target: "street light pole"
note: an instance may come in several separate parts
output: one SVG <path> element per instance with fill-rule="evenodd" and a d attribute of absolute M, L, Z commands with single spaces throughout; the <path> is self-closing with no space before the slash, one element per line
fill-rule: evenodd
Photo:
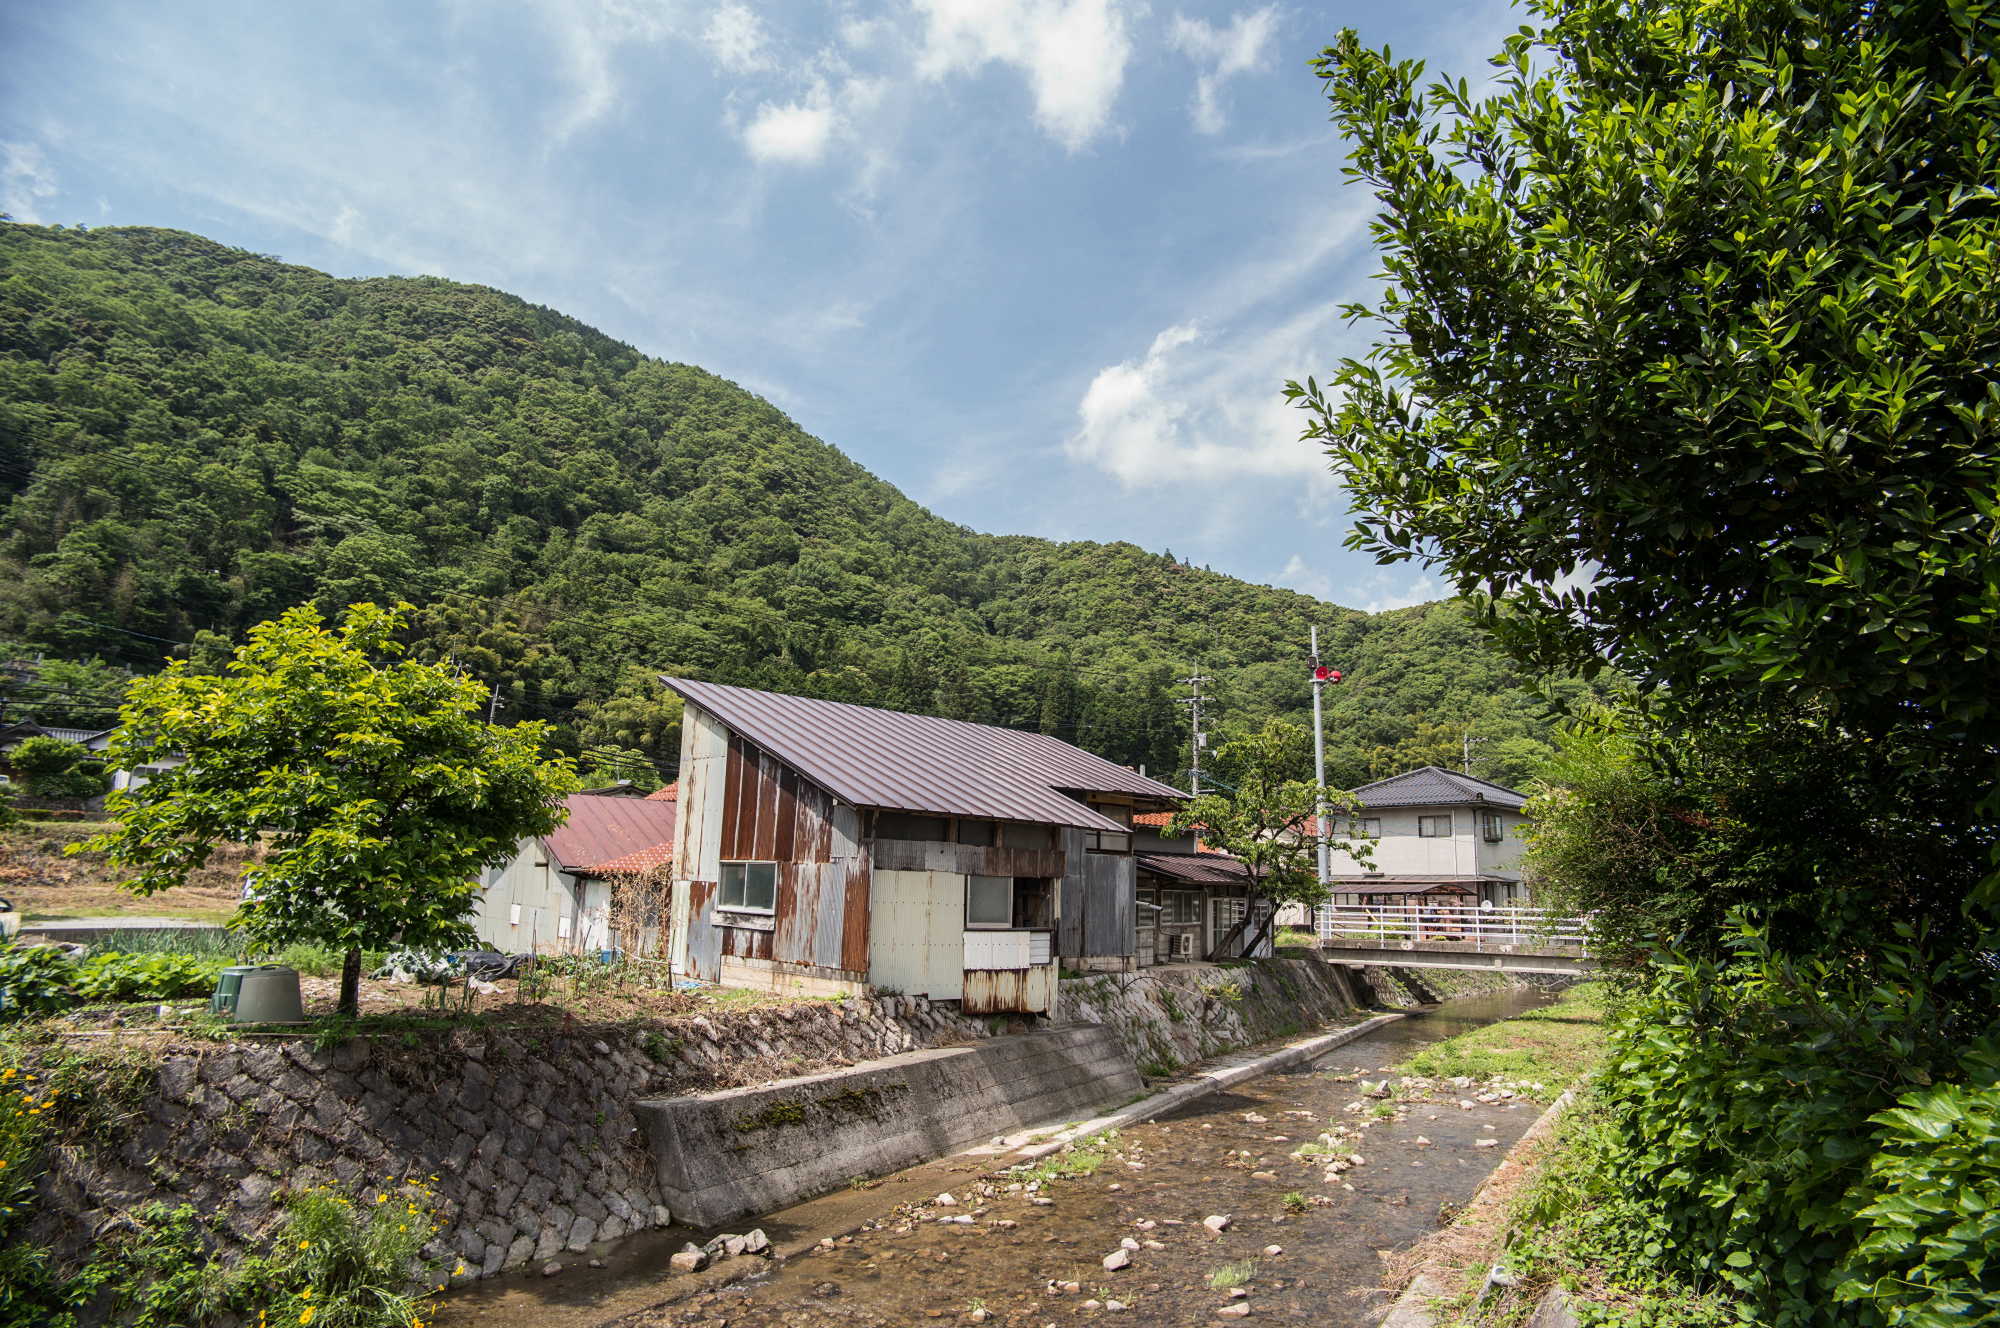
<path fill-rule="evenodd" d="M 1312 671 L 1313 729 L 1315 760 L 1315 782 L 1318 790 L 1324 790 L 1325 781 L 1322 697 L 1324 680 L 1321 676 L 1317 644 L 1317 625 L 1311 627 L 1310 660 Z M 1317 874 L 1320 885 L 1328 884 L 1330 873 L 1330 852 L 1327 840 L 1327 806 L 1322 794 L 1316 804 L 1317 830 Z"/>

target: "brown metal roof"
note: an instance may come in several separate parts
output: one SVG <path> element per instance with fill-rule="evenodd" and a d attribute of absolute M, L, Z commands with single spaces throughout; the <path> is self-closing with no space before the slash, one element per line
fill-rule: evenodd
<path fill-rule="evenodd" d="M 1380 875 L 1341 875 L 1328 878 L 1331 888 L 1337 894 L 1376 894 L 1415 893 L 1442 888 L 1476 891 L 1480 885 L 1508 883 L 1512 878 L 1489 874 L 1431 875 L 1384 874 Z"/>
<path fill-rule="evenodd" d="M 1186 797 L 1178 790 L 1051 737 L 993 726 L 667 677 L 665 685 L 843 800 L 857 806 L 920 813 L 955 815 L 1122 831 L 1127 828 L 1095 813 L 1062 791 L 1129 794 L 1145 801 L 1177 803 Z"/>
<path fill-rule="evenodd" d="M 1135 861 L 1140 871 L 1159 876 L 1178 883 L 1198 885 L 1245 885 L 1248 879 L 1247 867 L 1240 859 L 1214 854 L 1135 854 Z"/>
<path fill-rule="evenodd" d="M 611 870 L 634 870 L 629 866 L 613 866 L 634 855 L 657 849 L 670 853 L 677 819 L 677 804 L 630 796 L 576 793 L 565 801 L 570 815 L 564 824 L 544 838 L 544 843 L 566 871 L 593 876 Z"/>

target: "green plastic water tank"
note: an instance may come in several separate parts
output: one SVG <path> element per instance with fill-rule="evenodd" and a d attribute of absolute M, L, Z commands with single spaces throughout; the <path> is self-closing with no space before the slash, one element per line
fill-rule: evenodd
<path fill-rule="evenodd" d="M 249 965 L 225 967 L 220 973 L 210 1007 L 212 1013 L 235 1016 L 244 975 L 255 972 L 259 966 Z"/>

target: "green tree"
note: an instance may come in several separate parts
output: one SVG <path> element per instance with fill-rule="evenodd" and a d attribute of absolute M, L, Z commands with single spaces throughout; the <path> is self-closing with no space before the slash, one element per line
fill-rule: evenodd
<path fill-rule="evenodd" d="M 482 685 L 447 668 L 394 659 L 402 612 L 363 603 L 351 606 L 333 629 L 308 605 L 253 628 L 222 676 L 196 675 L 179 663 L 133 684 L 109 756 L 121 768 L 136 768 L 175 754 L 187 758 L 139 788 L 112 796 L 119 825 L 87 843 L 137 874 L 127 887 L 143 896 L 181 884 L 222 842 L 263 843 L 264 856 L 245 871 L 246 898 L 231 923 L 260 950 L 313 941 L 345 952 L 340 1010 L 356 1013 L 362 950 L 392 946 L 425 947 L 464 943 L 482 869 L 507 861 L 520 838 L 549 833 L 563 820 L 562 799 L 578 785 L 567 759 L 543 757 L 544 725 L 532 722 L 505 729 L 485 723 Z"/>
<path fill-rule="evenodd" d="M 29 796 L 67 799 L 92 797 L 104 791 L 106 779 L 103 767 L 82 743 L 46 736 L 26 738 L 6 755 L 8 762 L 21 777 L 24 790 Z"/>
<path fill-rule="evenodd" d="M 1170 837 L 1198 832 L 1203 842 L 1243 863 L 1248 896 L 1244 917 L 1215 944 L 1208 957 L 1253 953 L 1268 935 L 1278 909 L 1294 903 L 1317 908 L 1328 894 L 1318 878 L 1316 829 L 1348 824 L 1358 805 L 1349 794 L 1292 777 L 1302 757 L 1310 762 L 1310 736 L 1298 726 L 1274 723 L 1255 735 L 1224 744 L 1216 753 L 1216 770 L 1231 783 L 1227 791 L 1194 797 L 1177 812 L 1165 831 Z M 1369 858 L 1368 842 L 1328 833 L 1326 842 L 1333 851 L 1351 853 L 1365 863 Z M 1268 902 L 1272 907 L 1260 917 L 1259 902 Z M 1327 814 L 1325 824 L 1317 820 L 1322 806 Z"/>
<path fill-rule="evenodd" d="M 1379 302 L 1352 310 L 1382 330 L 1371 353 L 1342 363 L 1330 382 L 1287 386 L 1347 481 L 1359 519 L 1350 543 L 1388 562 L 1420 557 L 1487 604 L 1488 622 L 1523 660 L 1564 671 L 1616 664 L 1671 718 L 1800 705 L 1861 736 L 1922 729 L 1994 808 L 2000 733 L 2000 395 L 1992 392 L 1992 291 L 2000 271 L 2000 212 L 1990 201 L 2000 170 L 2000 85 L 1991 76 L 2000 12 L 1989 0 L 1530 0 L 1540 25 L 1509 39 L 1489 97 L 1343 35 L 1318 61 L 1335 120 L 1354 145 L 1351 171 L 1383 204 L 1375 229 L 1388 277 Z"/>

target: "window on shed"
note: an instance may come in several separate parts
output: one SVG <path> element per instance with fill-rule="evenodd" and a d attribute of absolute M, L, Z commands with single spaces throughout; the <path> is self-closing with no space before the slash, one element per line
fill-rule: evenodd
<path fill-rule="evenodd" d="M 1049 878 L 1017 877 L 1013 879 L 1014 891 L 1013 925 L 1019 928 L 1030 929 L 1052 929 L 1054 925 L 1054 882 Z"/>
<path fill-rule="evenodd" d="M 1481 813 L 1482 836 L 1486 843 L 1497 843 L 1502 841 L 1502 817 L 1498 812 L 1487 811 Z"/>
<path fill-rule="evenodd" d="M 949 840 L 949 827 L 946 818 L 889 812 L 882 812 L 877 818 L 876 835 L 886 839 L 943 842 Z"/>
<path fill-rule="evenodd" d="M 1449 814 L 1418 816 L 1418 836 L 1423 837 L 1450 837 L 1453 833 L 1453 817 Z"/>
<path fill-rule="evenodd" d="M 961 844 L 980 846 L 990 846 L 995 843 L 996 825 L 990 821 L 961 818 L 956 821 L 957 842 Z"/>
<path fill-rule="evenodd" d="M 1190 891 L 1164 891 L 1161 896 L 1164 909 L 1163 921 L 1172 924 L 1191 924 L 1199 922 L 1201 917 L 1201 897 L 1199 893 Z"/>
<path fill-rule="evenodd" d="M 722 908 L 756 912 L 771 913 L 775 911 L 776 881 L 776 864 L 769 862 L 723 862 L 720 868 L 718 904 Z"/>
<path fill-rule="evenodd" d="M 1015 883 L 1013 877 L 970 875 L 967 882 L 965 924 L 969 928 L 1007 928 L 1013 925 Z"/>

